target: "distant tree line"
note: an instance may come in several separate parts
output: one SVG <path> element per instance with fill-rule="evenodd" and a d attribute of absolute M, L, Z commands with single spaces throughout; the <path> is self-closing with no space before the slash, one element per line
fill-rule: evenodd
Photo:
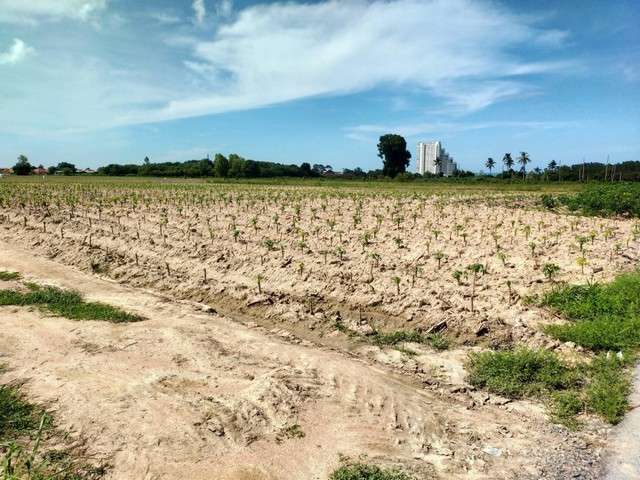
<path fill-rule="evenodd" d="M 77 173 L 77 169 L 75 165 L 68 162 L 61 162 L 56 165 L 58 166 L 50 166 L 46 170 L 42 164 L 36 167 L 32 166 L 28 159 L 25 155 L 19 155 L 16 163 L 12 169 L 14 174 L 19 175 L 29 175 L 35 172 L 36 173 L 45 172 L 51 175 L 55 174 L 68 175 L 72 175 Z"/>
<path fill-rule="evenodd" d="M 501 172 L 495 176 L 499 178 L 510 179 L 521 175 L 523 179 L 530 179 L 551 181 L 555 180 L 560 181 L 640 181 L 640 161 L 627 161 L 615 164 L 594 162 L 561 166 L 555 160 L 551 160 L 544 169 L 537 167 L 530 171 L 526 171 L 526 165 L 531 161 L 528 153 L 523 152 L 514 160 L 510 153 L 506 153 L 502 159 L 503 167 Z M 492 158 L 488 158 L 485 165 L 491 175 L 496 163 Z M 520 164 L 519 170 L 515 171 L 513 167 L 516 163 Z"/>
<path fill-rule="evenodd" d="M 194 160 L 182 162 L 172 162 L 152 163 L 147 156 L 142 165 L 129 164 L 125 165 L 111 164 L 98 169 L 99 174 L 115 176 L 126 176 L 130 175 L 164 177 L 188 177 L 193 178 L 208 177 L 231 178 L 263 178 L 286 177 L 316 177 L 327 173 L 332 170 L 331 166 L 326 166 L 318 164 L 312 166 L 308 163 L 303 163 L 299 166 L 292 164 L 284 164 L 246 159 L 236 154 L 232 154 L 227 157 L 221 154 L 216 154 L 213 160 L 208 159 Z"/>
<path fill-rule="evenodd" d="M 199 178 L 204 177 L 231 178 L 320 177 L 339 177 L 345 179 L 375 180 L 393 178 L 403 181 L 434 178 L 443 175 L 426 173 L 423 175 L 407 172 L 411 156 L 404 138 L 396 134 L 388 134 L 380 137 L 378 145 L 378 155 L 382 160 L 382 168 L 366 171 L 358 167 L 353 169 L 345 169 L 340 173 L 335 173 L 330 165 L 303 163 L 299 165 L 259 161 L 244 158 L 236 154 L 231 154 L 227 157 L 218 153 L 212 159 L 191 160 L 183 162 L 172 162 L 152 163 L 147 156 L 141 165 L 135 164 L 110 164 L 98 169 L 97 174 L 112 176 L 138 176 Z M 600 163 L 595 162 L 569 165 L 560 165 L 552 159 L 544 169 L 538 167 L 528 170 L 527 165 L 532 162 L 529 154 L 523 151 L 514 158 L 511 153 L 505 153 L 499 166 L 498 162 L 492 158 L 487 159 L 484 164 L 490 175 L 481 174 L 477 175 L 473 172 L 458 169 L 451 176 L 461 178 L 472 177 L 511 180 L 519 178 L 524 180 L 543 181 L 640 181 L 640 161 L 628 161 L 616 164 Z M 18 175 L 28 175 L 34 172 L 39 173 L 45 169 L 41 165 L 36 169 L 30 164 L 26 156 L 20 155 L 12 171 Z M 49 167 L 47 173 L 54 174 L 72 175 L 78 173 L 74 164 L 62 162 L 55 166 Z"/>

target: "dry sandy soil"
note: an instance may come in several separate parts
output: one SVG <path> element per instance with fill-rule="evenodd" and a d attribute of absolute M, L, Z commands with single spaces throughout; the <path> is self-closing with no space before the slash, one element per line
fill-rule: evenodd
<path fill-rule="evenodd" d="M 45 202 L 34 199 L 32 192 L 15 190 L 12 207 L 0 216 L 0 268 L 22 272 L 27 279 L 79 290 L 89 299 L 106 302 L 145 316 L 144 322 L 124 325 L 74 321 L 46 316 L 35 310 L 2 307 L 1 361 L 13 367 L 4 380 L 28 379 L 27 389 L 37 398 L 56 407 L 63 424 L 89 440 L 97 454 L 110 458 L 110 478 L 279 479 L 326 479 L 343 456 L 402 467 L 419 478 L 528 479 L 600 478 L 600 457 L 609 429 L 595 418 L 585 418 L 585 428 L 575 433 L 550 423 L 543 405 L 526 401 L 513 402 L 475 390 L 465 383 L 464 363 L 470 350 L 517 343 L 552 348 L 567 356 L 583 354 L 572 345 L 561 344 L 540 332 L 540 325 L 558 320 L 549 313 L 526 305 L 521 297 L 550 287 L 541 267 L 550 261 L 560 266 L 559 279 L 577 283 L 588 278 L 607 279 L 637 263 L 639 246 L 632 220 L 573 217 L 535 210 L 527 196 L 439 196 L 352 194 L 267 187 L 243 191 L 114 189 L 41 190 Z M 370 345 L 367 333 L 398 330 L 439 331 L 450 339 L 454 348 L 439 353 L 423 345 L 404 345 L 416 354 Z M 489 273 L 477 278 L 475 290 L 470 275 L 455 281 L 453 272 L 481 262 Z M 289 436 L 296 424 L 305 436 Z"/>
<path fill-rule="evenodd" d="M 197 479 L 325 479 L 338 462 L 340 454 L 356 458 L 363 454 L 378 462 L 402 466 L 424 478 L 556 478 L 563 467 L 566 473 L 582 472 L 589 479 L 591 455 L 602 446 L 590 433 L 572 434 L 549 424 L 541 408 L 526 403 L 494 405 L 490 396 L 428 389 L 383 367 L 329 349 L 286 341 L 259 328 L 247 326 L 216 314 L 203 313 L 197 305 L 169 300 L 152 292 L 126 287 L 35 256 L 3 241 L 0 268 L 23 272 L 27 279 L 81 291 L 88 299 L 106 302 L 146 316 L 145 322 L 117 325 L 101 322 L 76 322 L 21 308 L 5 307 L 0 310 L 4 332 L 0 339 L 1 360 L 13 368 L 2 380 L 27 379 L 26 389 L 38 400 L 54 406 L 63 426 L 88 439 L 95 454 L 111 459 L 110 479 L 190 478 Z M 306 436 L 302 438 L 285 438 L 285 427 L 298 424 Z M 574 449 L 587 452 L 581 463 L 575 461 Z M 569 458 L 575 463 L 562 466 L 558 463 Z"/>

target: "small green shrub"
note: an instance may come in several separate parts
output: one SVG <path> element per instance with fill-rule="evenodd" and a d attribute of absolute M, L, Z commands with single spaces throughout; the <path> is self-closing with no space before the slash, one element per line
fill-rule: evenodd
<path fill-rule="evenodd" d="M 541 197 L 541 202 L 542 206 L 546 209 L 551 210 L 555 209 L 558 205 L 558 201 L 554 196 L 547 194 L 543 194 Z"/>
<path fill-rule="evenodd" d="M 577 373 L 563 364 L 553 352 L 521 348 L 516 350 L 506 351 L 489 351 L 470 354 L 468 368 L 468 380 L 473 385 L 510 398 L 535 397 L 540 397 L 551 391 L 567 389 L 577 384 L 579 379 Z"/>
<path fill-rule="evenodd" d="M 412 480 L 414 478 L 398 470 L 385 469 L 372 465 L 358 463 L 340 467 L 331 474 L 330 480 Z"/>

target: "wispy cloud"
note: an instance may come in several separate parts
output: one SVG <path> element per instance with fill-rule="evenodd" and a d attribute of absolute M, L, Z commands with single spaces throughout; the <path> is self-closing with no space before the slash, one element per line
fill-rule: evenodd
<path fill-rule="evenodd" d="M 66 18 L 84 21 L 92 20 L 96 15 L 107 7 L 107 0 L 0 0 L 0 22 L 13 23 L 34 24 L 41 21 L 52 20 L 58 20 Z"/>
<path fill-rule="evenodd" d="M 230 16 L 233 12 L 233 0 L 219 0 L 216 5 L 216 13 L 219 17 L 226 18 Z"/>
<path fill-rule="evenodd" d="M 397 133 L 409 137 L 415 137 L 423 135 L 450 134 L 468 131 L 495 129 L 542 130 L 573 128 L 579 125 L 576 121 L 568 121 L 552 120 L 550 121 L 500 121 L 478 122 L 423 122 L 403 124 L 365 124 L 345 128 L 345 137 L 355 140 L 369 142 L 375 141 L 381 135 L 388 133 Z"/>
<path fill-rule="evenodd" d="M 466 0 L 455 0 L 427 2 L 414 0 L 341 2 L 334 0 L 315 4 L 280 3 L 256 6 L 240 11 L 233 22 L 220 27 L 212 41 L 197 43 L 194 53 L 201 71 L 207 66 L 219 72 L 209 91 L 170 101 L 165 108 L 155 112 L 141 112 L 129 121 L 144 117 L 158 120 L 264 106 L 310 96 L 353 93 L 384 85 L 408 88 L 418 87 L 444 98 L 447 104 L 464 111 L 474 111 L 507 99 L 530 94 L 536 90 L 522 76 L 560 71 L 568 65 L 561 61 L 527 62 L 512 55 L 516 47 L 533 42 L 548 33 L 528 24 L 527 20 L 489 3 Z M 424 18 L 429 18 L 429 29 L 424 28 Z"/>
<path fill-rule="evenodd" d="M 33 48 L 25 44 L 23 40 L 15 38 L 12 44 L 6 52 L 0 52 L 0 65 L 12 65 L 22 61 L 28 56 L 34 53 L 36 51 Z"/>
<path fill-rule="evenodd" d="M 204 0 L 193 0 L 192 7 L 194 11 L 195 17 L 195 22 L 200 25 L 203 24 L 206 14 L 206 8 Z"/>
<path fill-rule="evenodd" d="M 182 21 L 181 17 L 173 13 L 166 11 L 149 11 L 148 16 L 157 22 L 162 25 L 171 25 L 179 23 Z"/>

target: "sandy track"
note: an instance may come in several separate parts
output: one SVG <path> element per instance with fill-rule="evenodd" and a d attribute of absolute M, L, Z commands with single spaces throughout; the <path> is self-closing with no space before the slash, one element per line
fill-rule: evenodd
<path fill-rule="evenodd" d="M 111 479 L 154 479 L 175 478 L 237 480 L 246 479 L 325 479 L 338 462 L 339 453 L 354 457 L 364 454 L 377 461 L 402 465 L 421 478 L 559 478 L 544 463 L 567 444 L 566 432 L 549 427 L 540 410 L 487 405 L 473 411 L 461 396 L 430 391 L 379 366 L 331 350 L 292 343 L 216 314 L 203 313 L 195 305 L 171 300 L 148 291 L 126 287 L 41 258 L 4 242 L 0 242 L 0 268 L 21 271 L 27 278 L 81 291 L 88 299 L 106 302 L 146 316 L 147 321 L 122 326 L 98 322 L 76 322 L 48 316 L 32 310 L 4 307 L 0 309 L 2 362 L 13 368 L 4 379 L 28 379 L 27 390 L 37 398 L 52 405 L 64 427 L 71 428 L 89 439 L 95 452 L 111 457 Z M 305 438 L 284 438 L 283 429 L 299 423 Z"/>

